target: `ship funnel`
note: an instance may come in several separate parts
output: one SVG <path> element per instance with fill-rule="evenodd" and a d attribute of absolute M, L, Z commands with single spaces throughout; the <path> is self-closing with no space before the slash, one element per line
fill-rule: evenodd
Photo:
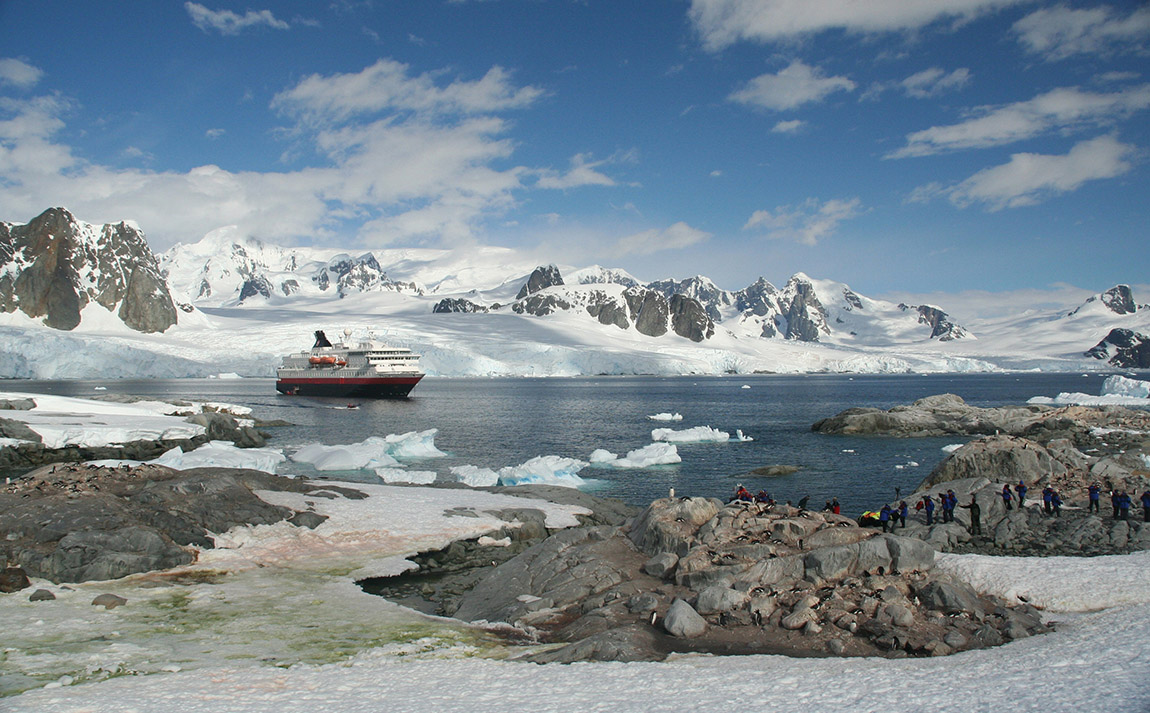
<path fill-rule="evenodd" d="M 324 331 L 320 330 L 313 332 L 316 339 L 313 349 L 324 347 L 332 347 L 332 345 L 326 337 Z"/>

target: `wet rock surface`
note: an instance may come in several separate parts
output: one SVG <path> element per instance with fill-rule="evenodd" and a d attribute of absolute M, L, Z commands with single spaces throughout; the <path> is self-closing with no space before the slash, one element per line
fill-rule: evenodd
<path fill-rule="evenodd" d="M 318 515 L 270 505 L 254 495 L 254 490 L 280 490 L 307 493 L 321 486 L 250 470 L 207 468 L 179 471 L 149 464 L 130 469 L 83 466 L 46 466 L 0 489 L 0 556 L 28 574 L 58 583 L 114 579 L 130 574 L 184 565 L 195 558 L 193 547 L 212 548 L 210 533 L 222 533 L 236 525 L 272 523 L 287 519 L 301 526 L 315 527 Z M 342 489 L 350 496 L 360 495 L 355 491 Z"/>

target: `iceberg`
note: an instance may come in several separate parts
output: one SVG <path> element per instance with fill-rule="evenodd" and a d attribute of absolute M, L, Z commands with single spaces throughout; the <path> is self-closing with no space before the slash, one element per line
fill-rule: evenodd
<path fill-rule="evenodd" d="M 433 444 L 437 429 L 429 429 L 424 431 L 378 437 L 370 437 L 362 442 L 342 445 L 308 444 L 300 449 L 290 457 L 295 462 L 311 464 L 316 470 L 325 471 L 389 468 L 400 465 L 399 459 L 418 459 L 446 456 Z"/>
<path fill-rule="evenodd" d="M 620 468 L 645 468 L 657 465 L 676 464 L 681 462 L 676 446 L 670 443 L 657 442 L 629 452 L 623 459 L 604 449 L 598 449 L 591 454 L 590 461 L 592 465 Z"/>
<path fill-rule="evenodd" d="M 729 433 L 706 426 L 700 426 L 682 430 L 677 430 L 666 428 L 652 429 L 652 441 L 664 441 L 670 443 L 696 443 L 737 441 L 744 442 L 754 440 L 743 434 L 741 430 L 736 430 L 736 437 L 732 439 Z"/>
<path fill-rule="evenodd" d="M 177 446 L 149 462 L 179 470 L 184 470 L 203 467 L 236 468 L 252 469 L 274 474 L 278 465 L 287 459 L 279 448 L 239 448 L 229 441 L 211 441 L 190 452 L 184 452 Z"/>
<path fill-rule="evenodd" d="M 1145 381 L 1133 379 L 1115 374 L 1104 380 L 1101 390 L 1102 395 L 1111 395 L 1124 396 L 1143 399 L 1150 399 L 1150 381 Z"/>
<path fill-rule="evenodd" d="M 458 481 L 472 487 L 488 487 L 497 485 L 512 486 L 534 484 L 556 485 L 564 487 L 577 488 L 587 482 L 577 475 L 589 463 L 576 459 L 552 455 L 535 457 L 520 465 L 504 467 L 496 471 L 491 469 L 468 465 L 451 467 L 450 471 L 455 475 Z"/>
<path fill-rule="evenodd" d="M 656 421 L 683 421 L 683 416 L 679 413 L 662 412 L 653 415 L 649 415 L 648 419 Z"/>

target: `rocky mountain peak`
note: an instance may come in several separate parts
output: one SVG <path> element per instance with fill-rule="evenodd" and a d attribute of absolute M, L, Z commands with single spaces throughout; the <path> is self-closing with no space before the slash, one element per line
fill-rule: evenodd
<path fill-rule="evenodd" d="M 79 325 L 83 309 L 92 301 L 117 314 L 129 328 L 144 332 L 161 332 L 177 322 L 176 310 L 157 261 L 138 227 L 127 221 L 99 227 L 77 220 L 66 208 L 51 208 L 24 225 L 0 223 L 0 310 L 12 312 L 18 309 L 33 318 L 41 318 L 46 326 L 69 331 Z"/>
<path fill-rule="evenodd" d="M 1144 309 L 1150 309 L 1149 305 L 1136 305 L 1132 290 L 1129 285 L 1119 284 L 1097 295 L 1092 296 L 1074 311 L 1070 312 L 1068 316 L 1074 316 L 1093 303 L 1098 302 L 1116 315 L 1129 315 Z"/>
<path fill-rule="evenodd" d="M 520 290 L 516 296 L 516 300 L 521 300 L 530 295 L 546 288 L 564 284 L 559 268 L 556 265 L 552 264 L 547 266 L 539 266 L 532 272 L 527 281 Z"/>

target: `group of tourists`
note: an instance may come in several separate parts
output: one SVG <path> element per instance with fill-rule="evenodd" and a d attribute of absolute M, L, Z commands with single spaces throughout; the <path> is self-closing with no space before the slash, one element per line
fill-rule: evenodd
<path fill-rule="evenodd" d="M 939 503 L 937 508 L 941 510 L 941 523 L 954 522 L 954 509 L 958 506 L 957 497 L 953 490 L 948 490 L 944 493 L 937 495 Z M 915 504 L 916 511 L 924 512 L 927 525 L 933 525 L 936 507 L 933 496 L 927 493 Z"/>

